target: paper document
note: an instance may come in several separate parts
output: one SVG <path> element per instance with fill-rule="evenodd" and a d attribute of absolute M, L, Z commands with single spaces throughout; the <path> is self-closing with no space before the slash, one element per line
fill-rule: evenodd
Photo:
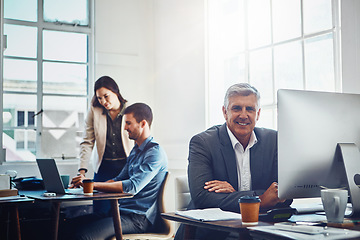
<path fill-rule="evenodd" d="M 186 217 L 202 221 L 215 221 L 226 220 L 241 219 L 241 214 L 227 211 L 224 211 L 219 208 L 209 208 L 205 209 L 199 209 L 183 211 L 176 211 L 176 214 Z"/>
<path fill-rule="evenodd" d="M 292 205 L 291 203 L 291 207 L 296 209 L 299 214 L 306 213 L 313 213 L 317 212 L 324 211 L 322 203 L 321 198 L 307 198 L 305 199 L 294 199 Z"/>

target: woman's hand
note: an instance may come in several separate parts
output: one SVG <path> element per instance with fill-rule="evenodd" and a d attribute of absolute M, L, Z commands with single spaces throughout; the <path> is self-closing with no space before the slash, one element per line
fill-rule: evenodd
<path fill-rule="evenodd" d="M 78 174 L 77 176 L 72 178 L 71 184 L 70 188 L 77 188 L 81 187 L 83 183 L 82 182 L 84 178 L 85 180 L 85 176 L 82 174 Z"/>

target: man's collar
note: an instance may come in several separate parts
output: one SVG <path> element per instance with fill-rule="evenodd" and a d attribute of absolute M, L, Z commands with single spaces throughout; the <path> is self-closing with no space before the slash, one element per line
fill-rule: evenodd
<path fill-rule="evenodd" d="M 144 141 L 141 145 L 142 146 L 138 146 L 138 148 L 141 152 L 145 147 L 153 138 L 154 137 L 150 136 L 145 140 Z"/>
<path fill-rule="evenodd" d="M 226 124 L 226 127 L 228 134 L 230 138 L 231 144 L 232 142 L 232 146 L 235 150 L 235 146 L 238 142 L 241 146 L 241 144 L 231 131 Z M 249 149 L 250 148 L 257 143 L 257 139 L 256 135 L 254 131 L 252 131 L 248 145 Z"/>

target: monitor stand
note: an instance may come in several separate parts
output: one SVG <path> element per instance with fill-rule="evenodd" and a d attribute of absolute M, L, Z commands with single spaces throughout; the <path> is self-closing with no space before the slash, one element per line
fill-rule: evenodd
<path fill-rule="evenodd" d="M 358 147 L 353 143 L 337 143 L 337 147 L 341 154 L 345 169 L 345 172 L 348 184 L 348 189 L 350 194 L 352 205 L 352 211 L 348 217 L 360 217 L 360 152 Z"/>

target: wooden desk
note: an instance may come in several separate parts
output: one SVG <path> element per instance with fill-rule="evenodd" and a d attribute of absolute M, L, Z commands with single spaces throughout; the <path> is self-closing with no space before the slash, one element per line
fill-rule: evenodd
<path fill-rule="evenodd" d="M 253 239 L 250 235 L 249 230 L 246 228 L 250 226 L 243 225 L 240 219 L 238 220 L 216 221 L 209 221 L 205 222 L 181 216 L 174 213 L 162 213 L 161 216 L 166 219 L 178 222 L 183 223 L 185 227 L 184 240 L 195 239 L 195 231 L 196 227 L 206 228 L 214 230 L 230 232 L 234 232 L 239 234 L 239 240 L 248 240 Z M 360 231 L 360 219 L 349 219 L 345 218 L 344 223 L 340 224 L 327 224 L 324 222 L 319 222 L 319 226 L 320 225 L 339 228 Z M 262 222 L 260 220 L 257 226 L 270 226 L 274 224 L 270 222 Z M 317 219 L 316 214 L 300 214 L 303 216 L 307 216 L 310 220 L 312 217 L 316 217 L 313 219 Z M 351 239 L 348 237 L 344 235 L 344 239 Z M 274 237 L 270 238 L 270 235 L 268 239 L 276 239 Z M 360 240 L 358 237 L 351 238 Z"/>
<path fill-rule="evenodd" d="M 15 223 L 14 225 L 15 229 L 15 235 L 16 233 L 15 239 L 16 239 L 20 240 L 21 238 L 20 224 L 19 220 L 18 205 L 25 203 L 33 203 L 34 201 L 35 200 L 25 197 L 18 197 L 14 196 L 10 198 L 8 198 L 8 197 L 0 199 L 0 207 L 4 207 L 8 209 L 10 214 L 11 221 Z"/>
<path fill-rule="evenodd" d="M 28 197 L 40 201 L 50 201 L 52 204 L 53 222 L 52 227 L 53 225 L 53 232 L 52 230 L 53 235 L 51 239 L 57 240 L 58 236 L 58 231 L 60 210 L 60 206 L 61 202 L 68 201 L 73 201 L 96 200 L 110 200 L 111 204 L 111 209 L 113 217 L 114 224 L 115 234 L 117 240 L 122 240 L 122 234 L 120 216 L 118 201 L 121 198 L 130 198 L 134 195 L 127 193 L 106 193 L 98 192 L 91 196 L 87 196 L 78 194 L 58 194 L 54 197 L 47 197 L 43 196 L 44 191 L 22 191 L 22 194 L 24 194 Z"/>
<path fill-rule="evenodd" d="M 166 219 L 173 221 L 179 222 L 185 224 L 185 228 L 184 239 L 195 239 L 195 227 L 199 227 L 206 228 L 214 230 L 230 232 L 234 232 L 239 234 L 239 240 L 245 240 L 252 239 L 247 229 L 248 225 L 247 226 L 243 225 L 241 219 L 236 220 L 216 221 L 209 221 L 205 222 L 181 216 L 174 213 L 162 213 L 161 216 Z M 266 226 L 273 225 L 272 223 L 260 222 L 259 221 L 258 226 Z"/>

